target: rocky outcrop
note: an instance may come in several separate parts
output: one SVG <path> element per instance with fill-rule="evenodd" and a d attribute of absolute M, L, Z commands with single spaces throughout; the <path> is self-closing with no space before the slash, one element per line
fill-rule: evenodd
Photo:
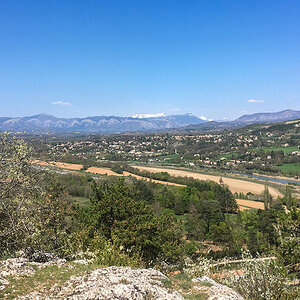
<path fill-rule="evenodd" d="M 24 257 L 14 258 L 5 260 L 0 262 L 0 290 L 3 290 L 9 283 L 8 276 L 12 276 L 17 279 L 20 276 L 32 276 L 38 268 L 39 269 L 44 268 L 50 265 L 61 265 L 65 264 L 66 260 L 64 259 L 54 258 L 44 263 L 36 262 Z"/>
<path fill-rule="evenodd" d="M 96 299 L 145 300 L 143 299 L 180 300 L 185 299 L 177 292 L 169 292 L 161 281 L 168 278 L 157 270 L 151 269 L 132 269 L 128 267 L 107 267 L 109 268 L 98 269 L 85 276 L 79 277 L 71 277 L 62 287 L 54 288 L 50 291 L 50 295 L 44 296 L 40 294 L 33 293 L 21 298 L 22 299 L 71 299 L 73 300 Z"/>
<path fill-rule="evenodd" d="M 170 289 L 164 285 L 169 280 L 164 274 L 154 269 L 134 269 L 127 267 L 108 267 L 94 270 L 83 276 L 73 276 L 62 285 L 54 285 L 50 290 L 46 289 L 41 292 L 33 292 L 25 296 L 18 297 L 21 299 L 27 300 L 56 299 L 62 299 L 83 300 L 92 299 L 139 300 L 145 299 L 152 300 L 156 299 L 167 300 L 181 300 L 185 298 L 178 292 Z M 11 275 L 15 279 L 33 276 L 35 271 L 52 265 L 56 265 L 63 268 L 74 268 L 74 264 L 88 264 L 87 260 L 78 260 L 68 264 L 64 259 L 60 259 L 49 254 L 45 254 L 36 252 L 30 252 L 23 254 L 23 257 L 10 259 L 4 261 L 0 261 L 0 290 L 3 290 L 10 285 L 9 279 Z M 241 296 L 229 287 L 219 284 L 208 277 L 204 276 L 200 278 L 192 279 L 193 283 L 190 291 L 193 295 L 194 292 L 208 295 L 208 300 L 244 300 Z M 45 262 L 36 262 L 38 261 L 47 261 Z"/>
<path fill-rule="evenodd" d="M 208 295 L 208 300 L 244 300 L 244 298 L 232 289 L 224 285 L 218 283 L 206 276 L 203 276 L 203 277 L 192 279 L 193 282 L 203 282 L 208 283 L 212 286 L 206 288 L 206 292 Z"/>

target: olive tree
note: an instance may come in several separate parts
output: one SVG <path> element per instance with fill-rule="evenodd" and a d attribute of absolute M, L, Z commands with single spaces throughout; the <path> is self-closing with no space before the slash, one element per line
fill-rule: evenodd
<path fill-rule="evenodd" d="M 58 185 L 53 185 L 53 176 L 33 166 L 32 161 L 33 149 L 22 140 L 5 133 L 0 135 L 0 253 L 3 255 L 12 254 L 16 251 L 22 249 L 27 246 L 31 246 L 38 248 L 54 248 L 58 246 L 58 222 L 62 222 L 62 215 L 66 214 L 64 209 L 57 209 L 58 198 L 63 194 Z M 54 237 L 47 240 L 48 234 Z M 54 246 L 50 246 L 53 239 Z M 43 247 L 42 243 L 47 245 Z"/>

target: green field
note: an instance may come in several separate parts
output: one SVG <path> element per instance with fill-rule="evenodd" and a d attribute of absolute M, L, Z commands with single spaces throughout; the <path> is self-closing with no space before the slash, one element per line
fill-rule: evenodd
<path fill-rule="evenodd" d="M 300 162 L 297 163 L 285 164 L 284 164 L 278 167 L 282 172 L 299 172 L 300 174 Z"/>
<path fill-rule="evenodd" d="M 264 152 L 279 151 L 281 151 L 282 150 L 285 154 L 289 154 L 296 151 L 300 151 L 300 149 L 296 146 L 289 146 L 287 147 L 265 147 L 261 148 Z M 257 150 L 259 150 L 258 148 Z"/>
<path fill-rule="evenodd" d="M 169 155 L 159 156 L 154 159 L 156 159 L 161 160 L 168 159 L 172 160 L 170 159 L 177 159 L 178 158 L 178 154 L 173 154 Z"/>
<path fill-rule="evenodd" d="M 234 154 L 234 156 L 238 156 L 240 154 L 237 152 L 230 152 L 232 153 L 225 154 L 220 156 L 221 159 L 223 157 L 227 159 L 232 157 Z"/>

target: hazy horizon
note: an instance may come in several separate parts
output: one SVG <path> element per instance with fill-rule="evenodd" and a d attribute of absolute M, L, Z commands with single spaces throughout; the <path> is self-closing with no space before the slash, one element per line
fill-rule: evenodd
<path fill-rule="evenodd" d="M 204 2 L 194 1 L 48 1 L 13 0 L 0 2 L 0 37 L 3 42 L 0 51 L 0 91 L 1 117 L 19 117 L 45 113 L 60 117 L 83 117 L 99 115 L 130 116 L 136 114 L 153 114 L 164 113 L 168 115 L 190 113 L 219 121 L 224 118 L 235 119 L 242 115 L 260 112 L 274 112 L 287 109 L 300 110 L 300 21 L 298 14 L 300 7 L 300 1 L 253 1 L 249 2 L 233 1 Z"/>

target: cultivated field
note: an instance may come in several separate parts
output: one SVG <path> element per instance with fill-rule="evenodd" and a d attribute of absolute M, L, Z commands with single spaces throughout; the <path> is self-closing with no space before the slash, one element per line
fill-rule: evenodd
<path fill-rule="evenodd" d="M 185 186 L 185 185 L 169 182 L 147 178 L 125 171 L 121 174 L 116 173 L 109 169 L 105 168 L 93 167 L 89 167 L 85 172 L 102 175 L 115 176 L 131 176 L 141 180 L 149 181 L 165 185 L 178 186 Z M 219 177 L 215 176 L 199 174 L 191 172 L 178 170 L 166 169 L 161 168 L 139 167 L 136 166 L 136 168 L 153 172 L 160 172 L 164 171 L 168 173 L 173 176 L 187 176 L 203 180 L 211 180 L 219 182 Z M 79 164 L 74 164 L 58 162 L 48 162 L 37 160 L 32 162 L 39 165 L 44 166 L 56 167 L 70 170 L 77 171 L 82 170 L 83 166 Z M 237 199 L 237 203 L 241 211 L 250 209 L 248 207 L 256 208 L 264 209 L 264 205 L 262 202 L 258 202 L 249 200 Z M 241 182 L 241 184 L 249 184 L 249 182 L 239 180 L 235 180 Z M 226 183 L 229 178 L 222 178 L 224 183 L 229 184 Z M 200 178 L 199 175 L 206 176 Z M 245 204 L 246 207 L 240 206 Z M 270 190 L 271 193 L 271 187 Z"/>
<path fill-rule="evenodd" d="M 124 171 L 123 174 L 120 174 L 116 173 L 109 169 L 96 167 L 91 167 L 86 170 L 86 171 L 94 174 L 106 175 L 121 176 L 131 176 L 136 178 L 140 180 L 144 180 L 162 184 L 167 185 L 180 186 L 184 186 L 184 185 L 168 182 L 157 180 L 152 179 L 144 177 L 131 173 Z"/>
<path fill-rule="evenodd" d="M 250 192 L 254 194 L 261 194 L 264 190 L 264 185 L 262 184 L 247 181 L 236 179 L 222 177 L 223 183 L 229 186 L 230 190 L 234 193 L 242 193 L 246 194 Z M 136 168 L 143 171 L 144 170 L 150 172 L 156 173 L 163 172 L 168 172 L 171 176 L 175 176 L 190 177 L 201 180 L 211 180 L 219 183 L 220 179 L 220 176 L 216 176 L 212 175 L 196 173 L 188 171 L 164 168 L 160 168 L 140 166 L 133 166 Z M 269 188 L 270 193 L 275 197 L 282 196 L 280 192 L 270 186 Z"/>
<path fill-rule="evenodd" d="M 95 174 L 105 175 L 122 176 L 122 174 L 119 174 L 114 172 L 109 169 L 96 167 L 90 167 L 85 171 L 87 172 Z"/>
<path fill-rule="evenodd" d="M 180 184 L 169 182 L 157 180 L 152 179 L 144 177 L 131 173 L 125 171 L 123 174 L 119 174 L 109 169 L 105 168 L 94 167 L 90 167 L 84 172 L 95 174 L 113 176 L 131 176 L 141 180 L 144 180 L 162 184 L 166 185 L 179 186 L 185 186 Z M 72 170 L 77 171 L 81 170 L 84 166 L 79 164 L 75 164 L 56 162 L 48 162 L 37 160 L 36 160 L 32 163 L 43 166 L 55 167 Z"/>
<path fill-rule="evenodd" d="M 175 183 L 163 181 L 152 179 L 145 177 L 144 177 L 131 173 L 125 171 L 124 173 L 123 171 L 123 175 L 126 176 L 131 176 L 136 178 L 140 180 L 144 180 L 153 182 L 162 184 L 166 185 L 179 186 L 186 186 L 184 185 L 183 185 Z"/>
<path fill-rule="evenodd" d="M 57 167 L 60 168 L 66 169 L 73 170 L 77 171 L 82 169 L 83 167 L 83 165 L 79 164 L 74 164 L 58 162 L 47 162 L 38 160 L 34 160 L 33 163 L 36 164 L 43 166 Z"/>
<path fill-rule="evenodd" d="M 240 209 L 241 210 L 245 210 L 249 209 L 247 207 L 255 208 L 258 209 L 264 209 L 264 203 L 262 202 L 253 201 L 249 200 L 240 199 L 236 199 L 238 205 L 240 206 Z M 246 207 L 245 207 L 239 205 L 241 205 L 248 206 Z"/>

